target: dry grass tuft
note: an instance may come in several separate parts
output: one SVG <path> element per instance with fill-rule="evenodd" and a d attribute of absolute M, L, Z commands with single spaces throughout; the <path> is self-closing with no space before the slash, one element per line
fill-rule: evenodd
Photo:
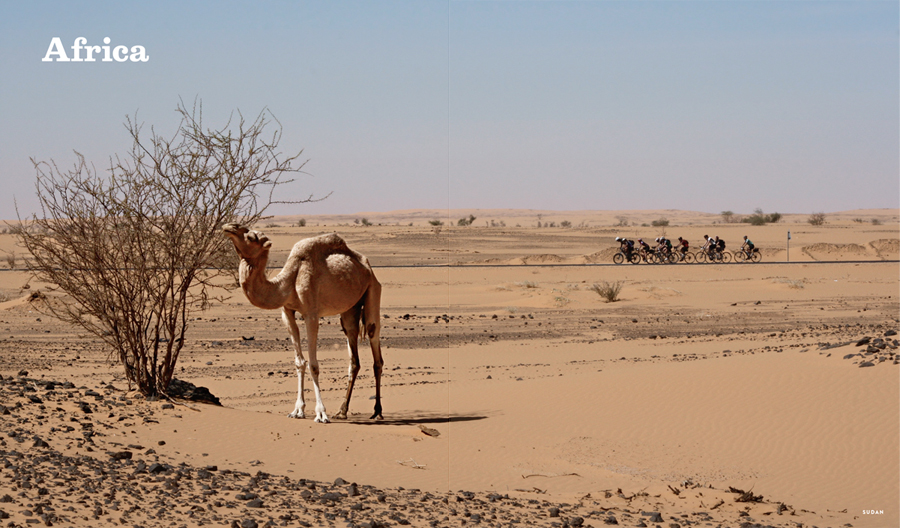
<path fill-rule="evenodd" d="M 608 302 L 615 302 L 619 300 L 618 297 L 624 284 L 622 281 L 616 281 L 612 283 L 605 281 L 599 284 L 594 284 L 589 288 L 595 292 Z"/>

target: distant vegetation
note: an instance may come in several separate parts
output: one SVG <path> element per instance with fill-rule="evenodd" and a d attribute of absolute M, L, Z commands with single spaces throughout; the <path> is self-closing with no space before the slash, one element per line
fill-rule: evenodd
<path fill-rule="evenodd" d="M 474 222 L 476 218 L 475 216 L 470 214 L 467 218 L 460 218 L 457 223 L 458 226 L 470 226 Z"/>
<path fill-rule="evenodd" d="M 664 227 L 669 226 L 669 220 L 663 217 L 658 219 L 651 222 L 652 227 Z"/>
<path fill-rule="evenodd" d="M 760 226 L 769 223 L 777 223 L 783 216 L 779 213 L 764 214 L 763 210 L 759 208 L 756 208 L 753 215 L 741 219 L 741 222 L 750 224 L 756 226 Z"/>
<path fill-rule="evenodd" d="M 809 224 L 816 226 L 820 226 L 825 224 L 826 215 L 822 212 L 817 212 L 819 213 L 814 213 L 809 216 L 807 220 Z"/>

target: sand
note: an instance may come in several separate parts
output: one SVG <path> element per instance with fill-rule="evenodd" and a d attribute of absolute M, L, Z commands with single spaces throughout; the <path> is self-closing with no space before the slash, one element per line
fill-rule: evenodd
<path fill-rule="evenodd" d="M 781 223 L 759 227 L 721 223 L 721 217 L 680 211 L 558 212 L 468 211 L 412 211 L 306 218 L 306 228 L 294 227 L 299 217 L 276 217 L 258 227 L 274 240 L 272 264 L 279 265 L 296 239 L 333 230 L 369 257 L 383 286 L 384 421 L 371 422 L 373 384 L 367 344 L 361 346 L 362 367 L 348 420 L 324 424 L 288 419 L 298 389 L 288 340 L 278 312 L 255 309 L 238 293 L 194 320 L 176 377 L 209 389 L 223 405 L 147 400 L 131 389 L 98 340 L 40 313 L 35 290 L 57 296 L 19 270 L 0 270 L 0 406 L 0 467 L 0 515 L 3 523 L 90 526 L 266 526 L 607 526 L 900 526 L 900 383 L 897 348 L 900 243 L 897 210 L 831 212 L 825 226 L 809 226 L 804 215 L 786 215 Z M 745 233 L 763 250 L 763 262 L 756 264 L 611 265 L 615 235 L 657 237 L 663 229 L 640 224 L 667 217 L 666 236 L 699 240 L 704 233 L 723 237 L 734 251 Z M 325 405 L 332 414 L 339 408 L 346 384 L 346 349 L 336 317 L 323 320 L 319 344 Z M 622 283 L 619 302 L 606 303 L 591 287 L 604 281 Z M 479 218 L 468 228 L 448 224 L 471 213 Z M 10 235 L 0 235 L 0 250 L 14 249 Z M 445 216 L 439 232 L 427 221 Z M 620 216 L 638 225 L 616 228 Z"/>

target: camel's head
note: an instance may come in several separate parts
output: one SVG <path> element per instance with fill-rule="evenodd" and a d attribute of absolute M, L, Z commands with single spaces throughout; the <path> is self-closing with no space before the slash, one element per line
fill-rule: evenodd
<path fill-rule="evenodd" d="M 225 224 L 223 227 L 223 233 L 232 240 L 236 250 L 242 259 L 249 260 L 256 260 L 262 257 L 267 257 L 270 248 L 272 244 L 264 234 L 247 228 L 247 227 L 236 224 Z"/>

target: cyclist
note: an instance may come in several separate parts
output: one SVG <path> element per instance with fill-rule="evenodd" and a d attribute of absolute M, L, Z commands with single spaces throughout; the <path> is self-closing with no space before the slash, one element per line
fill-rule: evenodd
<path fill-rule="evenodd" d="M 719 257 L 721 257 L 723 252 L 725 249 L 725 241 L 717 236 L 716 235 L 715 240 L 714 250 L 718 253 Z"/>
<path fill-rule="evenodd" d="M 682 259 L 683 261 L 685 255 L 688 253 L 689 249 L 689 242 L 681 237 L 678 237 L 679 244 L 679 249 L 682 255 Z"/>
<path fill-rule="evenodd" d="M 664 237 L 661 240 L 662 245 L 664 250 L 666 254 L 670 254 L 672 252 L 673 246 L 672 241 Z"/>
<path fill-rule="evenodd" d="M 650 246 L 640 238 L 638 241 L 639 247 L 639 251 L 643 259 L 646 263 L 648 256 L 652 251 Z"/>
<path fill-rule="evenodd" d="M 749 238 L 745 234 L 744 238 L 744 242 L 741 247 L 741 250 L 746 254 L 747 258 L 750 258 L 755 246 Z"/>
<path fill-rule="evenodd" d="M 625 255 L 630 262 L 632 254 L 634 250 L 634 241 L 629 240 L 622 237 L 616 237 L 616 241 L 620 243 L 620 249 Z"/>
<path fill-rule="evenodd" d="M 714 246 L 715 241 L 707 235 L 704 235 L 705 243 L 700 249 L 703 250 L 711 257 L 713 256 Z"/>

